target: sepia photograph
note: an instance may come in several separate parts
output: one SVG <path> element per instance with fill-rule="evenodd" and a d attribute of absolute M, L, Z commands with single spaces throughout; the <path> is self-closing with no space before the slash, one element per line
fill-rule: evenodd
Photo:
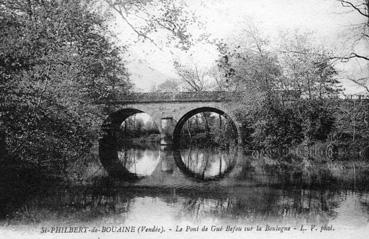
<path fill-rule="evenodd" d="M 363 239 L 369 238 L 369 0 L 0 0 L 0 239 L 43 239 L 204 238 Z"/>

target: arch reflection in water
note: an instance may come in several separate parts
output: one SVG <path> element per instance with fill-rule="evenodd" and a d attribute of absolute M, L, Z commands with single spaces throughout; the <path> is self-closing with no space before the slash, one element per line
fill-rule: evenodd
<path fill-rule="evenodd" d="M 232 171 L 237 161 L 238 137 L 238 131 L 236 125 L 229 116 L 219 109 L 208 107 L 198 108 L 189 112 L 182 117 L 175 128 L 173 135 L 173 139 L 176 150 L 174 153 L 174 158 L 177 165 L 182 172 L 186 175 L 199 180 L 214 180 L 222 178 Z"/>
<path fill-rule="evenodd" d="M 191 148 L 176 150 L 174 152 L 174 158 L 177 165 L 180 170 L 186 175 L 193 178 L 204 181 L 221 179 L 230 173 L 236 165 L 238 156 L 238 152 L 237 147 L 232 147 L 228 149 L 210 148 L 203 148 L 189 147 Z"/>
<path fill-rule="evenodd" d="M 159 130 L 155 122 L 150 116 L 139 110 L 128 108 L 113 112 L 103 123 L 103 136 L 99 141 L 99 156 L 102 164 L 111 177 L 127 180 L 137 179 L 151 174 L 158 162 L 158 157 L 157 155 L 153 155 L 156 150 L 159 155 L 158 150 L 155 146 L 160 138 Z"/>

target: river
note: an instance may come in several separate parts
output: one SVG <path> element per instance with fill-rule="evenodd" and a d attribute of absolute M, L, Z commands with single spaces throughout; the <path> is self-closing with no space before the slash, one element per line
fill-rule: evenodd
<path fill-rule="evenodd" d="M 342 233 L 367 231 L 369 218 L 368 167 L 362 162 L 337 162 L 328 160 L 323 162 L 311 162 L 303 159 L 286 162 L 264 158 L 255 158 L 239 149 L 228 150 L 191 148 L 178 150 L 165 146 L 146 148 L 120 148 L 117 153 L 120 162 L 130 176 L 125 179 L 111 179 L 99 163 L 88 165 L 92 184 L 72 186 L 57 186 L 24 195 L 16 199 L 17 203 L 2 204 L 8 208 L 6 215 L 0 221 L 0 230 L 10 236 L 20 232 L 28 232 L 35 236 L 67 236 L 63 228 L 73 226 L 85 228 L 84 238 L 95 238 L 102 236 L 127 234 L 131 230 L 137 231 L 140 226 L 147 226 L 148 235 L 161 234 L 169 236 L 178 233 L 190 233 L 192 238 L 200 235 L 205 226 L 208 233 L 219 231 L 235 235 L 249 230 L 256 234 L 258 227 L 263 232 L 304 235 L 316 231 L 318 237 L 326 233 Z M 93 227 L 98 231 L 92 232 Z"/>

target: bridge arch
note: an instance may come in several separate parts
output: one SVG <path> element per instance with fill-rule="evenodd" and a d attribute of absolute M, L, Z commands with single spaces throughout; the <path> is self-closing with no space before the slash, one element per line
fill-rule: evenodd
<path fill-rule="evenodd" d="M 179 143 L 181 134 L 181 131 L 186 121 L 196 114 L 204 112 L 211 112 L 216 113 L 229 119 L 233 127 L 237 134 L 237 143 L 241 143 L 241 134 L 240 129 L 235 118 L 235 117 L 230 114 L 225 112 L 225 110 L 221 109 L 220 108 L 220 107 L 202 106 L 204 107 L 200 107 L 192 109 L 185 113 L 178 121 L 174 128 L 173 133 L 173 142 L 176 146 Z"/>
<path fill-rule="evenodd" d="M 160 128 L 156 118 L 154 114 L 153 116 L 151 111 L 150 110 L 133 107 L 128 107 L 130 108 L 126 108 L 120 109 L 114 112 L 110 113 L 106 120 L 103 122 L 102 127 L 103 133 L 112 134 L 116 131 L 125 120 L 131 116 L 132 116 L 139 113 L 144 113 L 150 116 L 160 131 Z"/>
<path fill-rule="evenodd" d="M 102 124 L 102 136 L 99 141 L 99 155 L 100 161 L 110 176 L 118 178 L 131 179 L 138 179 L 138 177 L 123 166 L 119 159 L 118 152 L 120 146 L 117 139 L 120 126 L 126 119 L 138 113 L 146 113 L 152 118 L 158 129 L 160 132 L 160 129 L 157 124 L 157 123 L 151 115 L 150 113 L 140 109 L 134 108 L 124 108 L 119 110 L 118 110 L 111 113 Z"/>

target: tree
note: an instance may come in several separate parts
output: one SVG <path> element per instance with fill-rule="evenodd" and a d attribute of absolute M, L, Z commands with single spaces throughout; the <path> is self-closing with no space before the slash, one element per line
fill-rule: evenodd
<path fill-rule="evenodd" d="M 280 106 L 277 96 L 277 93 L 280 88 L 280 79 L 282 76 L 282 69 L 278 61 L 277 55 L 270 50 L 269 42 L 258 30 L 255 26 L 250 25 L 245 28 L 243 33 L 239 39 L 233 39 L 233 42 L 218 41 L 216 44 L 219 52 L 219 58 L 217 62 L 216 80 L 218 85 L 223 89 L 234 92 L 243 92 L 240 97 L 237 96 L 234 100 L 238 102 L 238 108 L 233 112 L 239 122 L 242 122 L 241 129 L 242 139 L 250 146 L 261 147 L 269 147 L 272 141 L 282 143 L 279 136 L 275 137 L 271 135 L 278 132 L 270 125 L 274 125 L 273 120 L 282 121 L 281 116 L 273 114 Z M 269 140 L 269 136 L 275 138 L 275 140 Z M 281 125 L 277 122 L 276 125 Z"/>
<path fill-rule="evenodd" d="M 173 79 L 169 79 L 158 85 L 156 91 L 161 92 L 178 92 L 180 91 L 180 87 L 179 82 Z"/>
<path fill-rule="evenodd" d="M 220 42 L 217 44 L 221 56 L 218 62 L 219 67 L 223 69 L 225 79 L 229 87 L 234 90 L 261 92 L 270 94 L 274 90 L 278 89 L 278 81 L 281 73 L 279 64 L 275 54 L 270 50 L 269 41 L 254 25 L 247 25 L 243 31 L 242 37 L 236 40 L 232 43 Z"/>
<path fill-rule="evenodd" d="M 191 25 L 200 23 L 193 20 L 196 18 L 194 12 L 190 11 L 185 1 L 179 0 L 174 1 L 170 0 L 143 0 L 139 1 L 123 0 L 104 0 L 108 5 L 133 32 L 137 35 L 140 40 L 147 40 L 157 47 L 162 49 L 160 44 L 151 36 L 157 33 L 166 35 L 167 43 L 173 43 L 177 47 L 184 50 L 189 49 L 192 43 L 192 36 L 188 28 Z"/>
<path fill-rule="evenodd" d="M 252 112 L 248 116 L 245 120 L 250 122 L 252 130 L 251 133 L 251 142 L 249 142 L 253 148 L 260 149 L 268 149 L 281 148 L 285 149 L 298 144 L 302 142 L 304 137 L 302 126 L 302 120 L 292 107 L 283 107 L 282 105 L 272 104 L 268 102 L 263 102 L 263 106 Z"/>
<path fill-rule="evenodd" d="M 310 33 L 300 34 L 296 33 L 293 35 L 284 34 L 281 40 L 282 43 L 279 50 L 279 60 L 283 70 L 283 77 L 280 77 L 281 89 L 286 90 L 292 90 L 297 92 L 301 95 L 310 99 L 319 98 L 335 97 L 342 91 L 339 82 L 336 78 L 337 74 L 334 64 L 332 54 L 322 47 L 316 46 L 312 43 L 311 35 Z"/>
<path fill-rule="evenodd" d="M 100 15 L 93 11 L 93 1 L 42 1 L 30 0 L 25 2 L 2 0 L 0 4 L 0 29 L 2 33 L 0 37 L 0 66 L 1 92 L 0 96 L 1 106 L 1 134 L 5 136 L 8 151 L 12 158 L 30 162 L 38 167 L 50 170 L 54 165 L 57 169 L 65 170 L 69 163 L 86 157 L 89 153 L 92 142 L 97 136 L 98 126 L 104 110 L 92 104 L 97 100 L 113 98 L 128 91 L 130 87 L 128 80 L 128 75 L 122 59 L 122 50 L 114 45 L 110 39 L 111 35 L 107 30 L 104 20 Z"/>
<path fill-rule="evenodd" d="M 335 104 L 324 104 L 324 99 L 335 97 L 340 93 L 339 81 L 335 78 L 337 74 L 330 53 L 325 49 L 314 45 L 307 35 L 296 34 L 293 38 L 287 37 L 283 38 L 281 47 L 274 52 L 268 41 L 255 27 L 250 27 L 245 30 L 246 36 L 233 45 L 221 41 L 218 45 L 221 56 L 218 61 L 218 65 L 223 74 L 224 81 L 230 91 L 243 91 L 242 99 L 237 99 L 240 105 L 235 114 L 242 123 L 241 129 L 244 139 L 248 141 L 249 145 L 255 148 L 289 147 L 301 143 L 305 140 L 309 142 L 324 141 L 332 131 L 334 124 L 333 113 Z M 295 102 L 284 103 L 281 96 L 292 95 Z"/>
<path fill-rule="evenodd" d="M 186 65 L 182 64 L 175 60 L 174 65 L 175 69 L 180 78 L 180 79 L 185 85 L 186 90 L 191 91 L 202 91 L 209 90 L 210 86 L 208 77 L 208 73 L 205 71 L 200 69 L 196 64 L 190 65 Z"/>
<path fill-rule="evenodd" d="M 362 22 L 359 24 L 350 27 L 350 31 L 351 37 L 350 41 L 349 41 L 351 45 L 346 47 L 350 51 L 345 55 L 337 58 L 345 61 L 349 61 L 354 59 L 360 62 L 364 62 L 365 66 L 364 67 L 366 71 L 363 76 L 355 77 L 348 77 L 348 79 L 365 89 L 368 94 L 369 92 L 369 77 L 367 76 L 369 73 L 369 57 L 368 53 L 369 39 L 369 0 L 337 0 L 343 7 L 351 10 L 359 16 L 362 17 Z"/>
<path fill-rule="evenodd" d="M 351 9 L 351 10 L 360 15 L 363 19 L 362 23 L 358 25 L 353 27 L 354 41 L 353 40 L 354 43 L 353 48 L 358 45 L 364 42 L 364 44 L 368 44 L 369 40 L 369 0 L 338 0 L 338 2 L 340 2 L 343 7 Z M 345 59 L 357 58 L 369 61 L 369 56 L 362 53 L 356 52 L 355 49 L 352 49 L 352 52 L 347 56 L 343 58 L 347 58 Z"/>
<path fill-rule="evenodd" d="M 218 81 L 218 85 L 221 85 L 229 91 L 235 91 L 244 92 L 242 99 L 235 99 L 241 103 L 239 111 L 241 115 L 252 110 L 261 106 L 265 100 L 270 101 L 275 101 L 276 93 L 280 87 L 279 83 L 282 73 L 278 60 L 275 54 L 269 50 L 268 40 L 263 37 L 255 27 L 251 26 L 245 30 L 245 35 L 238 39 L 233 43 L 229 43 L 220 41 L 217 44 L 220 56 L 217 62 L 219 71 L 224 78 Z"/>

